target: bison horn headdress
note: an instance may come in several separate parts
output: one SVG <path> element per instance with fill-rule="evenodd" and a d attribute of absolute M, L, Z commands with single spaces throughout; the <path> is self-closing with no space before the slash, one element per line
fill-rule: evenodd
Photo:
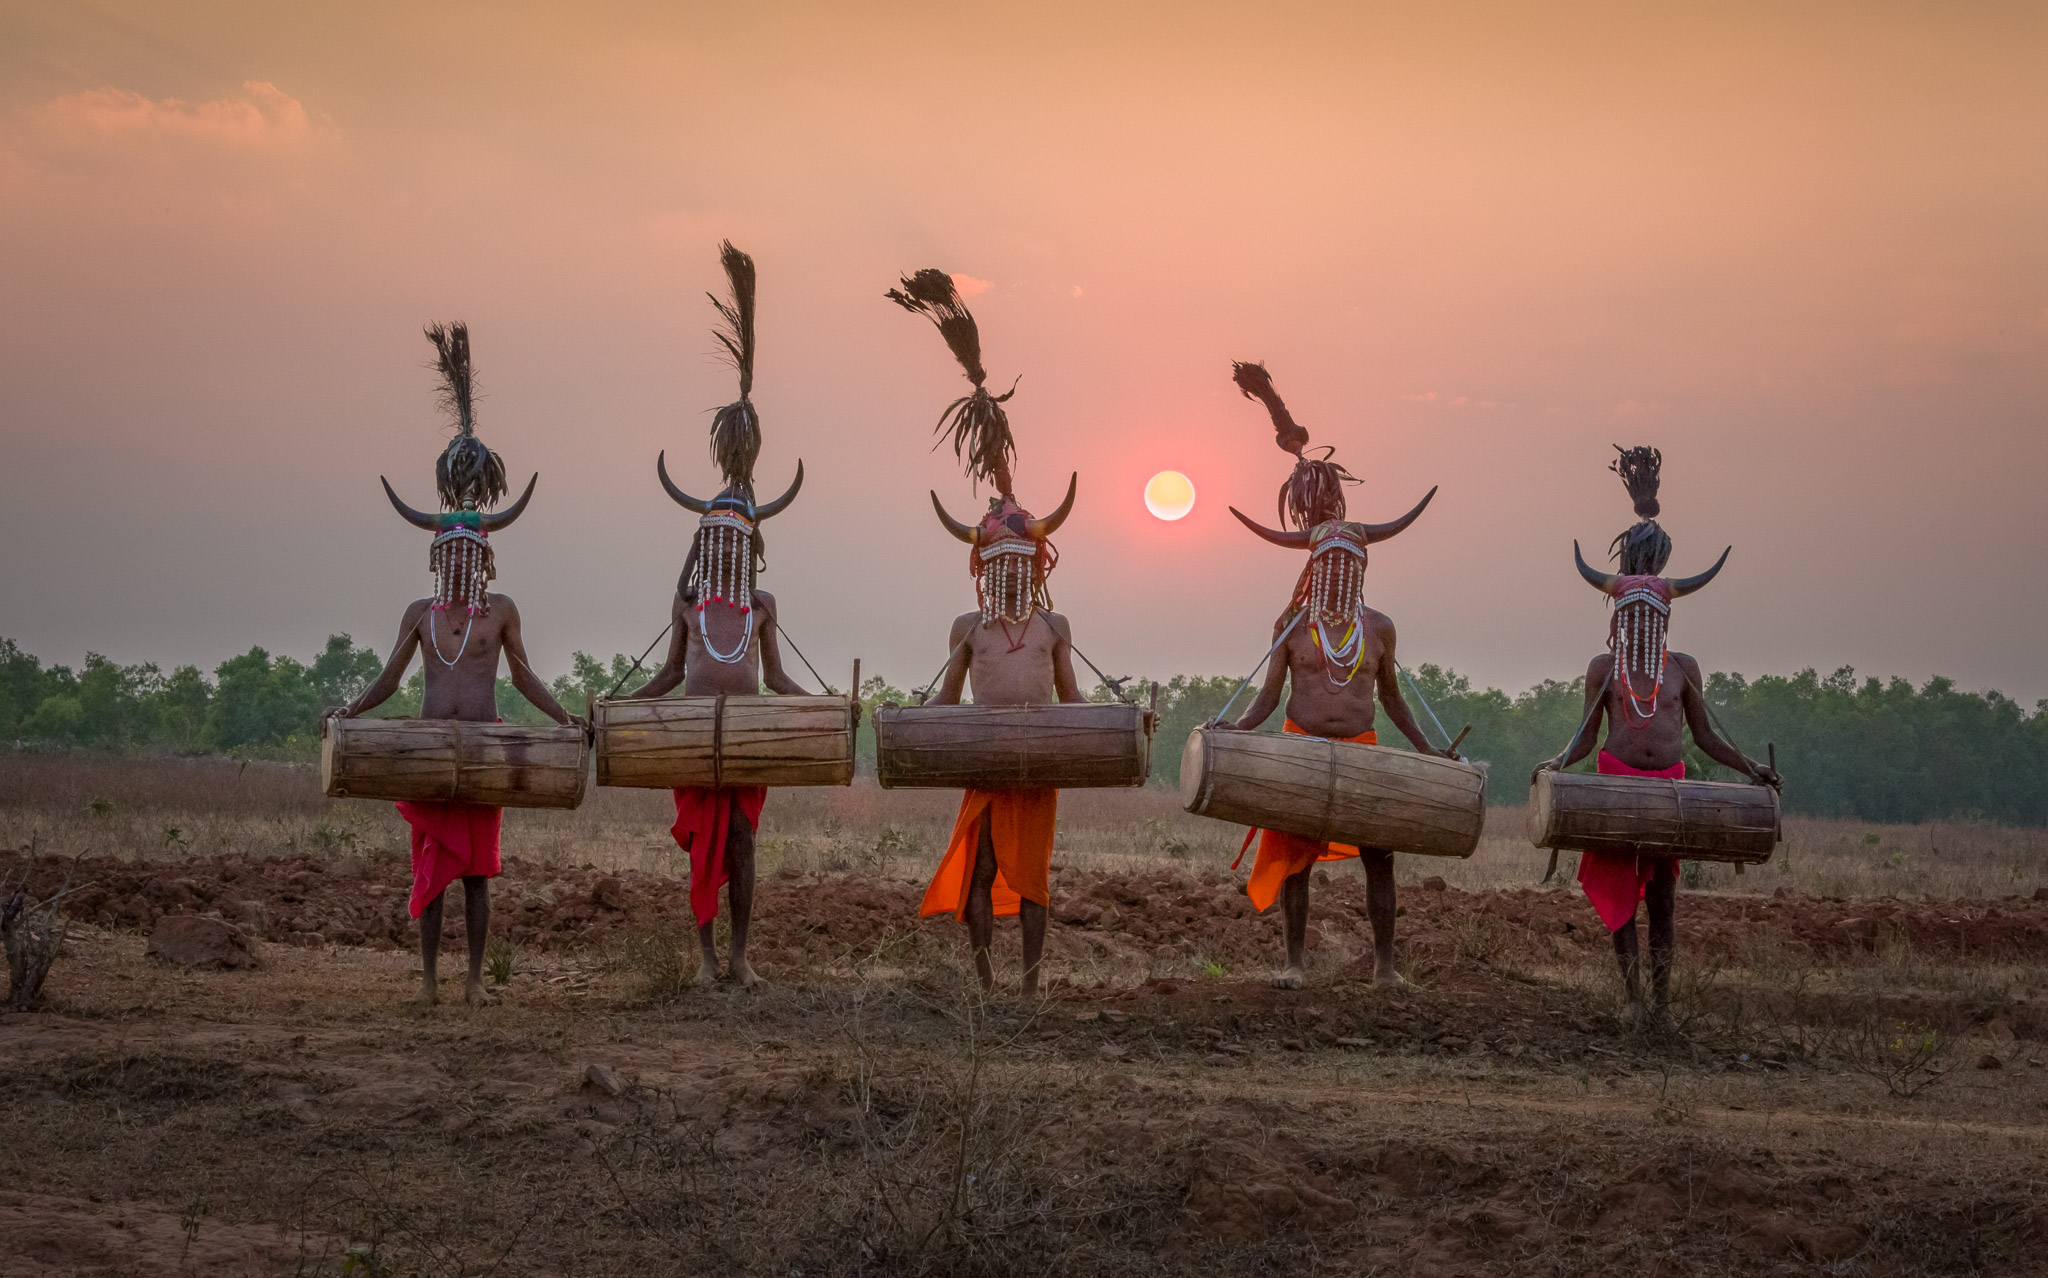
<path fill-rule="evenodd" d="M 1348 615 L 1362 606 L 1362 586 L 1368 546 L 1400 534 L 1417 519 L 1436 494 L 1434 486 L 1413 509 L 1392 522 L 1374 524 L 1348 521 L 1343 486 L 1359 480 L 1332 458 L 1333 449 L 1325 446 L 1318 457 L 1307 456 L 1310 434 L 1293 419 L 1263 363 L 1234 362 L 1231 376 L 1245 397 L 1262 401 L 1272 420 L 1279 448 L 1295 457 L 1295 467 L 1279 490 L 1276 506 L 1282 529 L 1267 528 L 1232 507 L 1231 512 L 1250 530 L 1277 546 L 1310 551 L 1310 560 L 1296 586 L 1294 605 L 1309 604 L 1319 615 Z"/>
<path fill-rule="evenodd" d="M 1639 521 L 1614 539 L 1609 556 L 1620 560 L 1620 574 L 1600 573 L 1587 564 L 1575 539 L 1574 558 L 1581 576 L 1610 600 L 1614 609 L 1610 625 L 1610 646 L 1635 714 L 1642 719 L 1655 715 L 1668 649 L 1668 619 L 1672 601 L 1701 589 L 1719 573 L 1733 547 L 1728 547 L 1707 571 L 1687 578 L 1667 579 L 1662 574 L 1673 550 L 1670 538 L 1656 521 L 1660 508 L 1661 451 L 1649 446 L 1626 448 L 1614 445 L 1619 455 L 1608 467 L 1622 479 Z M 1650 681 L 1648 693 L 1638 692 L 1638 678 Z"/>
<path fill-rule="evenodd" d="M 715 411 L 710 431 L 710 453 L 726 484 L 710 501 L 695 498 L 677 487 L 665 469 L 665 450 L 657 457 L 657 471 L 664 488 L 678 504 L 701 517 L 678 583 L 678 593 L 702 612 L 707 602 L 725 604 L 747 617 L 745 638 L 730 656 L 706 646 L 713 658 L 729 663 L 743 659 L 752 638 L 752 595 L 759 573 L 765 565 L 765 546 L 759 526 L 791 505 L 804 479 L 800 459 L 792 483 L 783 495 L 763 505 L 755 503 L 754 468 L 762 443 L 759 415 L 750 398 L 754 370 L 756 271 L 752 258 L 726 241 L 721 244 L 721 261 L 731 288 L 731 300 L 709 297 L 722 323 L 712 331 L 739 380 L 739 399 Z"/>
<path fill-rule="evenodd" d="M 379 477 L 394 508 L 408 523 L 436 534 L 430 548 L 430 566 L 437 580 L 432 608 L 443 611 L 460 601 L 472 616 L 488 610 L 487 583 L 495 577 L 494 556 L 487 537 L 507 527 L 524 512 L 537 482 L 537 472 L 513 506 L 499 513 L 489 513 L 485 508 L 501 501 L 508 491 L 504 461 L 477 437 L 474 417 L 475 379 L 466 324 L 430 324 L 424 332 L 437 351 L 434 366 L 442 378 L 437 400 L 453 419 L 458 430 L 436 462 L 436 486 L 443 512 L 435 515 L 415 510 L 401 500 L 386 478 Z"/>
<path fill-rule="evenodd" d="M 977 326 L 947 272 L 928 268 L 900 280 L 900 288 L 887 291 L 888 299 L 933 321 L 974 388 L 971 393 L 952 402 L 942 413 L 935 431 L 943 445 L 949 438 L 967 474 L 977 485 L 987 481 L 996 491 L 978 524 L 966 524 L 950 516 L 935 491 L 931 494 L 936 514 L 947 530 L 970 547 L 970 564 L 984 623 L 1026 621 L 1035 610 L 1052 608 L 1046 581 L 1058 558 L 1050 539 L 1072 511 L 1079 477 L 1072 475 L 1064 499 L 1047 518 L 1033 517 L 1014 496 L 1011 466 L 1017 453 L 1004 406 L 1016 388 L 995 396 L 987 390 Z"/>

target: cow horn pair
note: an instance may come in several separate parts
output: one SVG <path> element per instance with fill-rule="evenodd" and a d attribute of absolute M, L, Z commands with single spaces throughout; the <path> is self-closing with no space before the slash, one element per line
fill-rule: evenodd
<path fill-rule="evenodd" d="M 661 482 L 672 499 L 691 512 L 700 516 L 710 513 L 713 503 L 687 494 L 676 485 L 665 470 L 665 450 L 657 456 L 657 469 Z M 789 506 L 801 487 L 804 476 L 803 463 L 799 460 L 793 482 L 781 497 L 753 508 L 752 518 L 758 523 L 781 513 Z"/>
<path fill-rule="evenodd" d="M 1306 550 L 1313 548 L 1314 535 L 1312 530 L 1283 531 L 1265 527 L 1231 506 L 1230 511 L 1250 530 L 1272 543 L 1289 549 Z M 1413 509 L 1399 518 L 1388 523 L 1352 525 L 1363 530 L 1365 543 L 1369 545 L 1388 539 L 1407 529 L 1427 507 L 1438 489 L 1434 486 Z"/>
<path fill-rule="evenodd" d="M 1069 487 L 1062 502 L 1049 516 L 1042 518 L 1030 518 L 1027 522 L 1027 534 L 1033 541 L 1044 541 L 1054 534 L 1070 514 L 1076 497 L 1078 474 L 1071 473 Z M 962 523 L 949 515 L 934 490 L 931 495 L 934 508 L 940 520 L 949 532 L 961 541 L 971 545 L 978 544 L 979 526 Z"/>
<path fill-rule="evenodd" d="M 1724 551 L 1714 565 L 1704 572 L 1694 576 L 1667 580 L 1674 598 L 1687 596 L 1705 586 L 1719 573 L 1732 549 L 1732 545 Z M 1587 583 L 1606 595 L 1613 596 L 1619 579 L 1618 575 L 1599 572 L 1586 563 L 1576 539 L 1573 552 L 1578 570 Z"/>
<path fill-rule="evenodd" d="M 480 525 L 483 533 L 495 533 L 512 524 L 523 512 L 531 498 L 537 481 L 537 471 L 522 494 L 509 508 L 497 513 L 480 513 Z M 436 516 L 413 509 L 402 501 L 387 480 L 379 476 L 392 506 L 406 521 L 423 530 L 437 533 L 441 527 L 440 519 Z"/>

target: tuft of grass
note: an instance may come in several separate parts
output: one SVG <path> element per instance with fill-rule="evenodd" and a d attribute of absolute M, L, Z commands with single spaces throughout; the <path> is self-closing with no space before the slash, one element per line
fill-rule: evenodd
<path fill-rule="evenodd" d="M 485 969 L 492 983 L 501 986 L 506 985 L 513 970 L 515 953 L 514 947 L 504 937 L 494 936 L 488 939 L 485 951 Z"/>
<path fill-rule="evenodd" d="M 699 950 L 694 929 L 675 923 L 655 923 L 629 931 L 622 940 L 621 963 L 638 983 L 642 997 L 654 1002 L 672 1001 L 684 992 L 695 978 L 700 964 Z"/>

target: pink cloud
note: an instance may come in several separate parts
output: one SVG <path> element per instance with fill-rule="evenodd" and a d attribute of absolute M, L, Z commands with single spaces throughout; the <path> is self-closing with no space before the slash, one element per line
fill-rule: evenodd
<path fill-rule="evenodd" d="M 991 282 L 963 274 L 952 274 L 951 278 L 957 291 L 963 296 L 972 296 L 987 292 L 991 286 Z"/>
<path fill-rule="evenodd" d="M 73 147 L 178 140 L 207 141 L 235 147 L 295 145 L 307 138 L 312 125 L 302 104 L 267 81 L 247 81 L 240 97 L 194 103 L 174 98 L 158 99 L 111 87 L 62 96 L 24 110 L 24 122 L 45 141 Z"/>
<path fill-rule="evenodd" d="M 1422 403 L 1436 402 L 1439 397 L 1437 392 L 1432 391 L 1404 394 L 1400 397 L 1407 401 Z"/>

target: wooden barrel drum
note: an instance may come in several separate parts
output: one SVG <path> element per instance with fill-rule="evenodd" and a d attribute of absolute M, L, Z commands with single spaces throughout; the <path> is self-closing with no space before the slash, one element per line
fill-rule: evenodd
<path fill-rule="evenodd" d="M 321 780 L 327 796 L 410 801 L 451 801 L 503 807 L 574 809 L 582 802 L 589 776 L 590 749 L 581 727 L 398 718 L 358 718 L 326 720 L 321 751 Z"/>
<path fill-rule="evenodd" d="M 1485 818 L 1485 770 L 1474 764 L 1390 748 L 1287 733 L 1266 733 L 1204 727 L 1190 734 L 1181 762 L 1181 799 L 1189 812 L 1231 822 L 1296 834 L 1318 841 L 1430 856 L 1469 857 L 1476 848 Z"/>
<path fill-rule="evenodd" d="M 1151 744 L 1145 709 L 1125 703 L 1061 703 L 1023 706 L 882 706 L 875 714 L 879 782 L 883 788 L 1012 789 L 1135 787 L 1144 784 L 1149 774 Z"/>
<path fill-rule="evenodd" d="M 1528 835 L 1538 847 L 1565 850 L 1599 850 L 1759 865 L 1770 858 L 1780 837 L 1780 797 L 1776 789 L 1764 785 L 1611 775 L 1589 775 L 1549 771 L 1538 774 L 1531 792 Z"/>
<path fill-rule="evenodd" d="M 597 731 L 597 783 L 602 786 L 648 788 L 735 786 L 844 786 L 852 783 L 856 702 L 840 696 L 755 696 L 704 696 L 599 702 L 592 717 Z"/>

